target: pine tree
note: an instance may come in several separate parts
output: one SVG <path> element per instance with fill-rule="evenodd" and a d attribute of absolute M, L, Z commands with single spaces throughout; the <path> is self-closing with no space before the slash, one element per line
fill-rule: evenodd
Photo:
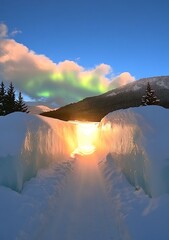
<path fill-rule="evenodd" d="M 155 95 L 155 90 L 152 89 L 149 82 L 148 82 L 146 91 L 146 95 L 142 96 L 141 106 L 142 104 L 142 106 L 153 105 L 158 105 L 160 101 Z"/>
<path fill-rule="evenodd" d="M 5 114 L 5 95 L 6 91 L 5 93 L 5 87 L 3 82 L 1 82 L 0 87 L 0 116 L 6 115 Z"/>
<path fill-rule="evenodd" d="M 16 111 L 25 112 L 25 113 L 29 113 L 28 108 L 24 102 L 23 99 L 21 92 L 19 92 L 19 95 L 18 100 L 16 104 Z"/>
<path fill-rule="evenodd" d="M 0 85 L 0 116 L 3 116 L 13 112 L 18 111 L 22 112 L 29 113 L 28 108 L 24 102 L 23 99 L 22 94 L 23 93 L 19 92 L 19 96 L 17 101 L 15 97 L 15 92 L 14 87 L 12 83 L 12 81 L 10 84 L 6 92 L 5 87 L 3 81 Z"/>
<path fill-rule="evenodd" d="M 5 99 L 5 106 L 6 114 L 8 114 L 16 111 L 16 103 L 15 96 L 15 92 L 12 82 L 11 82 L 7 90 L 7 93 Z"/>

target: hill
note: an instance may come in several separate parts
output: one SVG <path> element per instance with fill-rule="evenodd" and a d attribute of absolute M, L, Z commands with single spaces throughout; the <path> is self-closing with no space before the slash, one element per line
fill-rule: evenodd
<path fill-rule="evenodd" d="M 53 111 L 42 113 L 41 115 L 54 118 L 60 119 L 66 121 L 70 120 L 89 121 L 98 122 L 106 115 L 110 112 L 121 109 L 125 109 L 131 107 L 136 107 L 141 105 L 141 99 L 145 92 L 148 81 L 151 86 L 155 91 L 156 96 L 160 99 L 159 105 L 169 109 L 169 76 L 160 76 L 158 77 L 154 77 L 141 79 L 116 89 L 111 90 L 103 94 L 98 96 L 90 97 L 84 99 L 76 103 L 73 103 L 65 106 Z"/>
<path fill-rule="evenodd" d="M 44 114 L 44 112 L 48 112 L 52 110 L 54 110 L 46 106 L 42 105 L 37 105 L 39 106 L 28 106 L 29 112 L 32 114 L 39 114 L 43 112 Z"/>

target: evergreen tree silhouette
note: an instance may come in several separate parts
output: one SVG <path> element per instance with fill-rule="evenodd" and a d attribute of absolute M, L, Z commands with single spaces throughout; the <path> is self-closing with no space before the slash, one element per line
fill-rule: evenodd
<path fill-rule="evenodd" d="M 29 113 L 28 108 L 24 102 L 23 99 L 22 94 L 23 93 L 19 92 L 19 96 L 16 104 L 16 111 L 25 112 L 25 113 Z"/>
<path fill-rule="evenodd" d="M 11 82 L 7 90 L 7 93 L 5 99 L 5 106 L 6 114 L 8 114 L 16 111 L 16 103 L 15 96 L 15 92 L 12 82 Z"/>
<path fill-rule="evenodd" d="M 18 111 L 22 112 L 29 113 L 28 108 L 24 102 L 23 99 L 22 94 L 23 93 L 19 92 L 18 100 L 16 100 L 15 96 L 15 92 L 14 87 L 12 83 L 12 81 L 10 84 L 6 92 L 5 86 L 3 82 L 1 82 L 0 87 L 0 116 L 4 116 L 13 112 Z"/>
<path fill-rule="evenodd" d="M 152 89 L 149 82 L 148 82 L 146 91 L 146 95 L 142 96 L 141 104 L 142 106 L 153 105 L 158 105 L 160 101 L 157 97 L 156 95 L 155 97 L 155 90 Z"/>
<path fill-rule="evenodd" d="M 1 116 L 5 115 L 6 111 L 5 110 L 5 93 L 6 95 L 5 87 L 3 82 L 1 82 L 0 87 L 0 116 Z"/>

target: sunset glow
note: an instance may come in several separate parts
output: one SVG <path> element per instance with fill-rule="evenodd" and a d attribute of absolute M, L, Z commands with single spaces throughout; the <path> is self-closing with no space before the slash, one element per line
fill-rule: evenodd
<path fill-rule="evenodd" d="M 75 156 L 76 154 L 83 155 L 88 155 L 94 153 L 96 149 L 96 144 L 98 133 L 98 123 L 82 122 L 74 122 L 76 125 L 77 144 L 77 148 L 71 153 L 71 156 Z"/>

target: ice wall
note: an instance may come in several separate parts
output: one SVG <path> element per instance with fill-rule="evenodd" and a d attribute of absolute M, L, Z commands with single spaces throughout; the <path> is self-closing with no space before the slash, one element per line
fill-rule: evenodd
<path fill-rule="evenodd" d="M 102 144 L 103 148 L 107 152 L 111 152 L 112 157 L 117 163 L 122 170 L 129 182 L 137 189 L 141 187 L 151 196 L 156 196 L 164 193 L 169 192 L 169 130 L 168 126 L 169 118 L 169 110 L 156 106 L 150 106 L 148 107 L 133 108 L 126 110 L 120 110 L 109 114 L 100 123 L 100 145 Z"/>
<path fill-rule="evenodd" d="M 69 123 L 58 120 L 22 113 L 14 113 L 4 117 L 0 117 L 0 127 L 1 131 L 0 144 L 0 185 L 7 186 L 15 190 L 20 191 L 22 188 L 24 182 L 34 176 L 35 176 L 38 170 L 53 161 L 62 161 L 69 158 L 71 153 L 74 149 L 76 144 L 76 140 L 73 133 L 75 132 L 74 125 Z"/>
<path fill-rule="evenodd" d="M 147 154 L 143 145 L 143 141 L 144 137 L 142 131 L 142 127 L 141 129 L 137 122 L 137 117 L 132 110 L 125 110 L 123 111 L 117 111 L 106 116 L 102 121 L 100 125 L 100 144 L 104 145 L 103 149 L 106 149 L 106 153 L 111 153 L 112 157 L 117 163 L 120 167 L 125 175 L 128 181 L 137 188 L 142 187 L 146 193 L 150 194 L 150 180 L 149 161 L 147 157 Z"/>

